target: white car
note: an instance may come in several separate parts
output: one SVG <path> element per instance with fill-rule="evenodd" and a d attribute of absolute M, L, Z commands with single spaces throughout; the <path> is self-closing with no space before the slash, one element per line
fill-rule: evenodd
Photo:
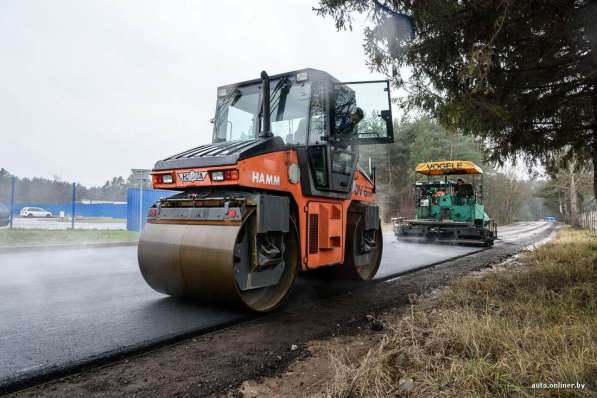
<path fill-rule="evenodd" d="M 21 217 L 52 217 L 52 213 L 44 209 L 36 207 L 25 207 L 21 209 L 20 214 Z"/>

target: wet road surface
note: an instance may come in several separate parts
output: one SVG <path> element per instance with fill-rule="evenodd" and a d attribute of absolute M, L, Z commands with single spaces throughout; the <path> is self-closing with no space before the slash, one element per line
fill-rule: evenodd
<path fill-rule="evenodd" d="M 11 253 L 0 253 L 0 387 L 31 377 L 66 367 L 76 366 L 91 360 L 146 346 L 153 343 L 250 318 L 252 314 L 175 300 L 157 293 L 147 286 L 137 268 L 136 246 Z M 382 278 L 477 251 L 481 248 L 398 242 L 390 231 L 384 234 L 384 254 L 378 277 Z M 347 287 L 309 278 L 301 278 L 286 305 L 295 306 L 340 292 Z M 524 223 L 500 228 L 498 245 L 508 244 L 548 228 L 548 223 Z"/>

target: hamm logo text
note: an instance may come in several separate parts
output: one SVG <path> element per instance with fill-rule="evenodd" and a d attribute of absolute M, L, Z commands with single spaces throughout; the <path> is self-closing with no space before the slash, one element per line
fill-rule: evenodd
<path fill-rule="evenodd" d="M 253 171 L 252 174 L 252 182 L 255 183 L 271 185 L 280 185 L 280 176 L 272 175 L 265 173 L 264 173 Z"/>

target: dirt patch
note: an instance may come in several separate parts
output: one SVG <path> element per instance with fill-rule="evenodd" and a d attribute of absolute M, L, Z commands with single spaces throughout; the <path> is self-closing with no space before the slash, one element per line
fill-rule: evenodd
<path fill-rule="evenodd" d="M 239 389 L 228 393 L 226 397 L 233 397 L 240 396 L 252 398 L 267 396 L 304 396 L 315 397 L 321 395 L 328 387 L 327 382 L 333 378 L 333 370 L 330 366 L 330 355 L 341 351 L 350 359 L 357 360 L 362 357 L 373 344 L 379 342 L 380 336 L 369 334 L 368 335 L 346 336 L 337 337 L 326 340 L 313 341 L 308 343 L 306 348 L 309 353 L 309 357 L 295 362 L 281 376 L 245 381 Z"/>
<path fill-rule="evenodd" d="M 291 363 L 287 370 L 275 376 L 266 378 L 262 377 L 245 381 L 236 389 L 225 394 L 214 394 L 213 397 L 224 397 L 228 398 L 243 397 L 252 398 L 268 396 L 275 397 L 325 397 L 327 392 L 330 388 L 329 382 L 334 379 L 335 372 L 334 365 L 334 358 L 342 357 L 344 361 L 357 362 L 361 360 L 371 348 L 379 344 L 385 335 L 387 325 L 395 324 L 397 319 L 405 313 L 405 308 L 392 308 L 378 315 L 367 314 L 362 322 L 353 330 L 354 334 L 345 334 L 320 340 L 309 341 L 306 345 L 307 355 Z M 428 298 L 437 297 L 436 289 Z"/>
<path fill-rule="evenodd" d="M 35 397 L 39 396 L 60 397 L 103 397 L 120 396 L 165 397 L 189 397 L 232 394 L 243 394 L 235 391 L 245 380 L 257 380 L 282 374 L 287 371 L 318 374 L 326 372 L 325 359 L 335 340 L 339 346 L 338 336 L 360 336 L 366 329 L 365 338 L 371 337 L 372 342 L 378 338 L 376 330 L 381 326 L 366 316 L 383 319 L 383 312 L 406 310 L 411 298 L 445 285 L 450 281 L 500 262 L 548 234 L 550 230 L 515 244 L 507 244 L 430 268 L 414 272 L 388 281 L 368 284 L 361 288 L 327 299 L 288 309 L 225 329 L 182 341 L 177 344 L 161 348 L 98 368 L 88 369 L 77 374 L 12 394 L 12 397 Z M 309 386 L 302 385 L 290 385 L 287 390 L 279 391 L 280 396 L 292 390 L 294 396 L 321 389 L 322 385 L 314 382 Z M 304 367 L 296 360 L 309 356 L 320 359 L 314 367 Z M 347 355 L 361 355 L 358 344 L 354 344 L 356 349 Z M 255 386 L 248 383 L 245 388 Z"/>

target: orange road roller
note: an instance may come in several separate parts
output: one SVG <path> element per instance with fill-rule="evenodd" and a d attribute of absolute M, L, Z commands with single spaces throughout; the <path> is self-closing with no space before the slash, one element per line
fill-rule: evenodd
<path fill-rule="evenodd" d="M 151 173 L 153 188 L 175 191 L 172 196 L 161 199 L 152 206 L 138 246 L 138 263 L 143 276 L 152 289 L 172 296 L 240 306 L 259 312 L 271 311 L 282 303 L 291 289 L 299 272 L 335 266 L 339 275 L 359 280 L 370 280 L 375 276 L 381 260 L 383 245 L 379 209 L 375 202 L 375 169 L 370 167 L 368 173 L 359 166 L 359 145 L 393 143 L 390 89 L 388 80 L 352 82 L 341 82 L 325 72 L 311 68 L 272 76 L 262 71 L 260 79 L 218 87 L 212 143 L 194 148 L 157 162 Z"/>

